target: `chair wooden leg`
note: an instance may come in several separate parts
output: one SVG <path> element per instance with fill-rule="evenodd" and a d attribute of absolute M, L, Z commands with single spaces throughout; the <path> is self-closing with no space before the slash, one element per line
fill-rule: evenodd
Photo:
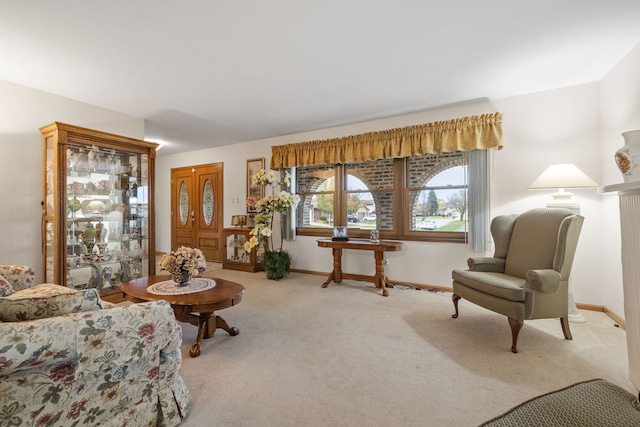
<path fill-rule="evenodd" d="M 461 297 L 455 294 L 452 294 L 452 301 L 454 305 L 455 310 L 455 314 L 452 315 L 452 318 L 457 318 L 458 316 L 458 302 L 461 298 Z"/>
<path fill-rule="evenodd" d="M 569 317 L 564 317 L 566 318 L 560 318 L 561 325 L 562 329 L 565 339 L 570 340 L 572 340 L 572 335 L 570 329 L 568 318 Z"/>
<path fill-rule="evenodd" d="M 519 320 L 508 317 L 508 321 L 511 328 L 512 336 L 512 345 L 511 350 L 513 353 L 517 353 L 517 341 L 519 332 L 522 327 L 524 323 L 523 320 Z"/>

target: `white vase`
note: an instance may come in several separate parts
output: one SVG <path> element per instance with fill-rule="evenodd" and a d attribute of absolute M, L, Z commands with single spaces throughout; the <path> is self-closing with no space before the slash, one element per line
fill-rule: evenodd
<path fill-rule="evenodd" d="M 615 156 L 615 160 L 619 170 L 622 172 L 624 182 L 640 181 L 640 168 L 638 167 L 640 163 L 640 130 L 635 130 L 622 133 L 622 135 L 625 141 L 625 145 L 616 151 Z"/>

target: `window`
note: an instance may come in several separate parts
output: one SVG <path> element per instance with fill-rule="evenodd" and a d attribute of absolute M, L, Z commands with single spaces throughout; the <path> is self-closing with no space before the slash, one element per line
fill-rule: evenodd
<path fill-rule="evenodd" d="M 297 210 L 297 220 L 298 228 L 310 229 L 319 228 L 332 228 L 334 220 L 335 170 L 334 165 L 320 165 L 322 166 L 304 167 L 296 168 L 295 180 L 296 192 L 300 197 L 300 201 Z"/>
<path fill-rule="evenodd" d="M 466 233 L 467 229 L 467 156 L 463 153 L 448 153 L 446 154 L 410 157 L 406 159 L 408 189 L 405 206 L 410 213 L 408 220 L 408 227 L 409 231 L 444 232 L 455 232 Z"/>
<path fill-rule="evenodd" d="M 301 198 L 297 214 L 297 234 L 330 236 L 333 225 L 349 226 L 349 235 L 355 237 L 368 237 L 370 229 L 378 229 L 382 237 L 410 240 L 466 241 L 468 209 L 467 204 L 468 172 L 466 152 L 451 153 L 333 165 L 302 167 L 296 168 L 296 192 Z"/>
<path fill-rule="evenodd" d="M 396 179 L 394 171 L 395 160 L 391 159 L 346 164 L 345 168 L 346 180 L 346 186 L 344 190 L 344 196 L 340 198 L 347 201 L 346 211 L 357 209 L 355 214 L 358 219 L 357 223 L 351 223 L 351 229 L 364 229 L 393 230 L 394 192 Z"/>

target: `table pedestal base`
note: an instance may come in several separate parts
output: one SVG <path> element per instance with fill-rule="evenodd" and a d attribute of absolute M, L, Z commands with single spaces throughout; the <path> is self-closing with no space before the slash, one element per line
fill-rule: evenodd
<path fill-rule="evenodd" d="M 203 338 L 205 339 L 212 338 L 214 335 L 217 328 L 222 329 L 229 333 L 229 335 L 234 336 L 239 335 L 239 329 L 235 327 L 230 327 L 226 321 L 221 317 L 212 312 L 208 313 L 200 313 L 197 315 L 189 312 L 181 311 L 179 307 L 173 309 L 177 320 L 184 322 L 189 323 L 198 327 L 198 332 L 196 341 L 191 348 L 189 353 L 192 358 L 199 356 L 201 352 L 200 347 Z"/>

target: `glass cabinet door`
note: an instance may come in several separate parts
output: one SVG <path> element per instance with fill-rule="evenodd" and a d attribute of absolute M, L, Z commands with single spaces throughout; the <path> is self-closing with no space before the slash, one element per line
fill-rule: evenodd
<path fill-rule="evenodd" d="M 42 209 L 43 209 L 43 245 L 44 267 L 44 281 L 47 283 L 53 283 L 55 275 L 54 272 L 56 247 L 54 237 L 55 236 L 54 207 L 56 204 L 54 188 L 57 188 L 55 169 L 55 163 L 56 159 L 55 152 L 55 142 L 54 137 L 50 136 L 45 138 L 44 157 L 45 155 L 44 181 L 44 197 Z"/>
<path fill-rule="evenodd" d="M 66 232 L 67 286 L 81 289 L 92 288 L 107 289 L 120 286 L 126 281 L 148 275 L 149 256 L 148 235 L 148 156 L 144 154 L 134 154 L 112 149 L 106 149 L 94 146 L 89 149 L 85 145 L 69 143 L 67 147 L 66 201 L 67 227 Z"/>

